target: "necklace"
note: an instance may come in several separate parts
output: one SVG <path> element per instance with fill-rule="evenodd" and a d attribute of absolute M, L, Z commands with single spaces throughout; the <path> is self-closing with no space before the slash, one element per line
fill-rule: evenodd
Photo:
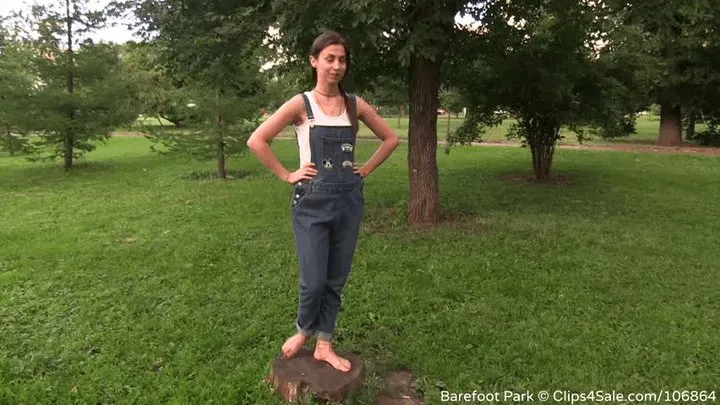
<path fill-rule="evenodd" d="M 340 94 L 332 95 L 323 93 L 317 90 L 317 88 L 313 90 L 315 91 L 315 92 L 323 96 L 328 97 L 334 97 Z"/>
<path fill-rule="evenodd" d="M 322 112 L 327 116 L 332 117 L 336 117 L 340 116 L 343 112 L 344 108 L 344 103 L 341 103 L 339 106 L 335 105 L 328 106 L 323 106 L 318 99 L 314 97 L 315 100 Z M 326 95 L 320 92 L 315 89 L 314 91 L 320 94 L 330 98 L 334 98 L 336 97 Z M 331 111 L 326 107 L 332 108 Z M 330 115 L 330 112 L 335 113 Z"/>

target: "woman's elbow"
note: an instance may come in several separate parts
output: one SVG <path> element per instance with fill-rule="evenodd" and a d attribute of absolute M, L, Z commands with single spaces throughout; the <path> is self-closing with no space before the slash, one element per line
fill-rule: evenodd
<path fill-rule="evenodd" d="M 254 152 L 258 149 L 260 141 L 261 143 L 262 141 L 257 134 L 253 133 L 248 139 L 246 143 L 247 147 L 252 151 Z"/>
<path fill-rule="evenodd" d="M 400 143 L 399 138 L 397 135 L 393 134 L 393 135 L 389 140 L 389 146 L 393 149 L 395 149 L 399 144 Z"/>

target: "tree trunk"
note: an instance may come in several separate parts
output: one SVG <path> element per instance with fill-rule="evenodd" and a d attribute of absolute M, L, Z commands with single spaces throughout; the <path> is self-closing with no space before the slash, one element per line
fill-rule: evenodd
<path fill-rule="evenodd" d="M 451 116 L 449 112 L 447 112 L 447 125 L 446 138 L 450 136 L 449 135 L 451 127 Z"/>
<path fill-rule="evenodd" d="M 217 153 L 218 175 L 220 179 L 227 179 L 227 174 L 225 160 L 226 160 L 224 138 L 225 132 L 223 114 L 220 105 L 220 100 L 223 92 L 221 87 L 218 87 L 216 91 L 216 106 L 217 110 L 216 121 L 217 130 L 219 135 L 217 146 Z"/>
<path fill-rule="evenodd" d="M 552 163 L 555 147 L 554 142 L 552 145 L 545 142 L 535 142 L 530 144 L 532 156 L 533 168 L 534 175 L 537 180 L 545 181 L 550 179 Z"/>
<path fill-rule="evenodd" d="M 221 90 L 216 90 L 216 103 L 218 109 L 217 113 L 216 120 L 217 129 L 219 134 L 217 146 L 217 150 L 218 176 L 222 179 L 226 179 L 227 175 L 225 161 L 226 156 L 225 155 L 224 134 L 225 134 L 223 125 L 224 125 L 223 115 L 220 109 L 220 104 Z"/>
<path fill-rule="evenodd" d="M 695 111 L 691 110 L 689 113 L 688 120 L 688 125 L 686 133 L 686 140 L 690 141 L 694 139 L 695 134 L 696 120 L 697 116 Z"/>
<path fill-rule="evenodd" d="M 68 51 L 68 67 L 67 88 L 68 94 L 72 95 L 74 92 L 74 76 L 73 67 L 74 61 L 72 37 L 72 20 L 70 12 L 70 0 L 66 0 L 66 12 Z M 65 170 L 70 170 L 73 165 L 73 151 L 74 135 L 71 128 L 65 135 L 64 140 L 64 166 Z M 69 108 L 69 119 L 72 124 L 74 120 L 74 113 L 72 105 Z"/>
<path fill-rule="evenodd" d="M 6 123 L 6 135 L 7 145 L 10 156 L 14 156 L 15 152 L 14 145 L 14 139 L 12 138 L 11 125 L 8 123 Z"/>
<path fill-rule="evenodd" d="M 226 179 L 227 174 L 225 162 L 224 137 L 221 135 L 217 145 L 218 161 L 218 174 L 219 178 Z"/>
<path fill-rule="evenodd" d="M 402 128 L 402 119 L 404 115 L 404 105 L 400 105 L 399 107 L 398 122 L 398 128 Z"/>
<path fill-rule="evenodd" d="M 537 180 L 542 181 L 550 180 L 553 159 L 557 140 L 559 137 L 560 127 L 551 123 L 545 123 L 540 120 L 531 120 L 529 125 L 525 128 L 532 156 L 533 172 Z"/>
<path fill-rule="evenodd" d="M 681 126 L 682 118 L 680 105 L 673 102 L 669 98 L 665 97 L 661 103 L 661 114 L 660 135 L 657 144 L 660 146 L 677 146 L 682 144 L 682 130 Z"/>
<path fill-rule="evenodd" d="M 438 172 L 436 160 L 437 142 L 437 116 L 438 94 L 440 78 L 440 64 L 413 53 L 410 64 L 410 121 L 408 135 L 409 196 L 408 213 L 408 221 L 411 226 L 421 226 L 436 225 L 439 220 L 439 195 Z"/>
<path fill-rule="evenodd" d="M 71 134 L 66 134 L 64 140 L 64 166 L 65 170 L 70 170 L 73 166 L 73 143 Z"/>

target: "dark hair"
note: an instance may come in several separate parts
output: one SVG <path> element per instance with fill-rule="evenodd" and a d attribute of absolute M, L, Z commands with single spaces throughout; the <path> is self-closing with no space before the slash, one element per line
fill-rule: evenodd
<path fill-rule="evenodd" d="M 350 69 L 351 64 L 350 54 L 347 42 L 341 34 L 333 31 L 329 31 L 322 34 L 315 38 L 310 49 L 310 53 L 313 57 L 318 58 L 320 53 L 327 47 L 331 45 L 343 45 L 346 55 L 346 69 L 343 81 Z M 339 89 L 344 98 L 345 105 L 348 116 L 355 131 L 357 132 L 358 128 L 358 123 L 355 103 L 351 103 L 348 94 L 344 89 L 341 81 L 339 84 Z M 313 82 L 317 83 L 317 72 L 314 67 L 312 70 Z"/>

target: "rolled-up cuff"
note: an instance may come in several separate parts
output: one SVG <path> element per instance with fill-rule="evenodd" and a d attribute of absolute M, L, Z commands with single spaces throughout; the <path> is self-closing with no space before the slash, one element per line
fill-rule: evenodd
<path fill-rule="evenodd" d="M 334 338 L 334 336 L 332 333 L 320 331 L 317 331 L 316 334 L 318 340 L 329 341 L 327 342 L 332 342 Z"/>
<path fill-rule="evenodd" d="M 299 324 L 300 323 L 295 322 L 296 329 L 301 335 L 306 336 L 308 337 L 313 336 L 317 333 L 315 330 L 302 328 Z"/>

